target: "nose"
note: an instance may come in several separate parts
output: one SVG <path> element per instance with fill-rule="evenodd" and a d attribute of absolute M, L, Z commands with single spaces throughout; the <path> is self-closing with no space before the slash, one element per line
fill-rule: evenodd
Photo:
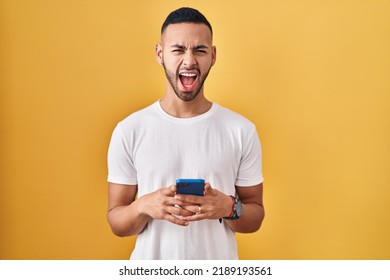
<path fill-rule="evenodd" d="M 187 52 L 184 54 L 183 61 L 183 66 L 188 67 L 186 68 L 191 68 L 197 65 L 197 62 L 195 57 L 193 53 L 191 52 Z"/>

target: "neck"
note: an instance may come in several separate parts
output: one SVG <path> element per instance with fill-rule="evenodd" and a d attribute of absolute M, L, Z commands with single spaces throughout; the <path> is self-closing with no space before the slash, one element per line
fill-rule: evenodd
<path fill-rule="evenodd" d="M 171 94 L 167 92 L 165 96 L 160 100 L 160 104 L 163 110 L 170 115 L 179 118 L 188 118 L 195 117 L 202 114 L 206 113 L 211 107 L 212 103 L 204 97 L 203 92 L 199 92 L 198 96 L 194 100 L 190 101 L 184 101 L 177 97 L 175 93 Z"/>

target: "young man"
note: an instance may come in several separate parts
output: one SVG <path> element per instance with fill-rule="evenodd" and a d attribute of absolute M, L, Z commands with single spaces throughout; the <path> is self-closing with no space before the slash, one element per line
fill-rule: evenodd
<path fill-rule="evenodd" d="M 113 133 L 108 154 L 109 181 L 108 198 L 108 221 L 114 233 L 119 236 L 139 235 L 131 259 L 238 259 L 235 232 L 251 233 L 258 230 L 264 217 L 264 209 L 262 201 L 262 181 L 261 149 L 255 126 L 243 117 L 206 99 L 203 85 L 211 68 L 216 62 L 216 48 L 212 44 L 212 27 L 205 17 L 197 10 L 189 8 L 181 8 L 171 13 L 164 22 L 161 32 L 161 42 L 156 47 L 156 60 L 163 66 L 167 79 L 165 97 L 144 109 L 134 113 L 119 123 Z M 176 180 L 183 178 L 205 179 L 204 196 L 184 195 L 176 194 Z"/>

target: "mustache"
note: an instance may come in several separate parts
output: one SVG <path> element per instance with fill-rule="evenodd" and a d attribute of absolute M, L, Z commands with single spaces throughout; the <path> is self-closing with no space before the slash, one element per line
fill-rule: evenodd
<path fill-rule="evenodd" d="M 181 72 L 182 71 L 196 71 L 199 75 L 200 73 L 200 69 L 197 67 L 190 67 L 192 68 L 185 67 L 181 67 L 183 68 L 179 68 L 177 71 L 177 74 Z"/>

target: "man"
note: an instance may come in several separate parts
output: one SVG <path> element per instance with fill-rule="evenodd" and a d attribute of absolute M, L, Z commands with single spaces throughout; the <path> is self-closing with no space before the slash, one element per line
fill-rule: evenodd
<path fill-rule="evenodd" d="M 234 232 L 248 233 L 258 231 L 264 216 L 262 193 L 261 149 L 255 126 L 243 117 L 206 99 L 203 85 L 211 68 L 216 62 L 216 48 L 212 44 L 212 27 L 205 17 L 197 10 L 189 8 L 181 8 L 171 13 L 164 22 L 161 32 L 161 42 L 157 44 L 155 52 L 157 61 L 163 66 L 167 79 L 165 95 L 162 99 L 144 109 L 134 113 L 119 123 L 113 133 L 108 154 L 109 180 L 108 199 L 108 221 L 114 233 L 119 236 L 139 235 L 130 259 L 237 259 L 238 255 Z M 185 195 L 176 194 L 175 180 L 184 178 L 205 179 L 204 196 Z"/>

